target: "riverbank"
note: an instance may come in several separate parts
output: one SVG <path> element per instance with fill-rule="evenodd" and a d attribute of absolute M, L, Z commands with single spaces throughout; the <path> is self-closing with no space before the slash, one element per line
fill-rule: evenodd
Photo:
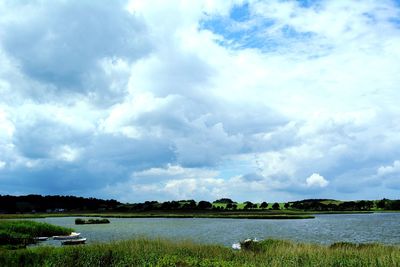
<path fill-rule="evenodd" d="M 302 212 L 297 213 L 295 212 L 239 212 L 232 213 L 222 212 L 178 212 L 174 213 L 158 212 L 143 212 L 139 213 L 53 213 L 31 214 L 0 214 L 0 219 L 24 219 L 35 218 L 58 217 L 89 217 L 112 218 L 214 218 L 247 219 L 312 219 L 315 217 L 311 214 Z"/>
<path fill-rule="evenodd" d="M 69 247 L 38 247 L 13 251 L 5 250 L 0 250 L 0 266 L 398 266 L 400 259 L 400 248 L 395 246 L 385 246 L 377 244 L 360 245 L 345 243 L 340 243 L 329 246 L 296 243 L 287 241 L 273 240 L 264 240 L 246 250 L 236 251 L 226 247 L 217 245 L 204 245 L 191 242 L 175 242 L 164 240 L 137 239 L 134 240 Z"/>

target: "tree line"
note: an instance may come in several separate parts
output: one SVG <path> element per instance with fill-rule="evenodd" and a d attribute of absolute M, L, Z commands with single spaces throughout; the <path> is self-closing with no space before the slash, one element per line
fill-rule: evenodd
<path fill-rule="evenodd" d="M 210 202 L 204 200 L 197 202 L 193 199 L 185 200 L 160 202 L 156 201 L 147 201 L 140 203 L 128 203 L 124 204 L 112 199 L 108 200 L 70 196 L 50 196 L 32 195 L 20 196 L 0 195 L 0 213 L 53 212 L 76 211 L 105 211 L 128 212 L 157 211 L 194 211 L 198 210 L 205 211 L 228 211 L 245 210 L 249 211 L 272 210 L 278 210 L 282 209 L 289 210 L 316 211 L 367 211 L 375 209 L 388 210 L 400 210 L 400 200 L 396 200 L 384 199 L 376 201 L 365 200 L 357 201 L 346 201 L 342 202 L 329 199 L 308 199 L 284 203 L 266 203 L 268 202 L 255 203 L 248 201 L 241 203 L 236 202 L 228 198 L 223 198 Z"/>
<path fill-rule="evenodd" d="M 0 212 L 3 213 L 30 212 L 53 212 L 62 211 L 85 210 L 115 210 L 121 203 L 115 200 L 105 200 L 94 198 L 88 198 L 72 196 L 62 196 L 58 195 L 48 196 L 44 196 L 31 194 L 31 195 L 20 196 L 0 195 Z"/>

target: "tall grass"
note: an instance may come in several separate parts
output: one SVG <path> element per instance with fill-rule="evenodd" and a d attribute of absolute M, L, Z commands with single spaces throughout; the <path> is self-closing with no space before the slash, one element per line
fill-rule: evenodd
<path fill-rule="evenodd" d="M 18 220 L 0 220 L 0 245 L 26 245 L 33 242 L 34 237 L 46 236 L 61 235 L 72 233 L 73 229 L 66 228 L 59 226 L 53 225 L 46 223 L 24 220 L 16 221 Z"/>
<path fill-rule="evenodd" d="M 42 247 L 13 251 L 0 251 L 0 266 L 290 266 L 400 266 L 400 247 L 386 246 L 375 244 L 362 246 L 345 243 L 337 244 L 331 247 L 308 244 L 300 244 L 288 241 L 266 240 L 261 242 L 247 250 L 236 251 L 219 245 L 202 245 L 189 242 L 174 242 L 163 240 L 136 239 L 134 240 L 103 244 L 99 244 L 71 247 Z"/>

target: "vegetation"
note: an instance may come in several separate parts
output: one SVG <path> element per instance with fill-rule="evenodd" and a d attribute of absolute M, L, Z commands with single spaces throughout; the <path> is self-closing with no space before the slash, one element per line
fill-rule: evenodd
<path fill-rule="evenodd" d="M 70 234 L 74 230 L 72 229 L 66 228 L 45 223 L 24 220 L 22 221 L 4 220 L 0 220 L 0 246 L 26 246 L 27 244 L 34 243 L 34 238 L 43 236 L 66 235 Z"/>
<path fill-rule="evenodd" d="M 230 204 L 234 204 L 235 202 L 232 200 L 228 198 L 220 198 L 222 199 L 215 200 L 213 203 L 213 204 L 218 203 Z"/>
<path fill-rule="evenodd" d="M 346 212 L 391 211 L 400 210 L 400 200 L 391 200 L 387 199 L 377 200 L 342 201 L 330 199 L 308 199 L 284 203 L 267 203 L 266 201 L 259 203 L 254 203 L 247 201 L 240 203 L 234 201 L 228 198 L 223 198 L 213 201 L 215 202 L 189 200 L 169 201 L 162 202 L 152 201 L 146 201 L 142 203 L 122 204 L 115 200 L 103 200 L 92 198 L 87 198 L 68 196 L 42 196 L 38 195 L 18 196 L 0 196 L 0 214 L 12 214 L 21 213 L 25 214 L 29 213 L 33 214 L 56 213 L 69 214 L 67 213 L 84 214 L 90 212 L 94 212 L 107 213 L 111 212 L 126 213 L 143 213 L 164 212 L 173 214 L 178 213 L 186 213 L 190 214 L 197 213 L 221 213 L 262 212 L 267 213 L 279 211 L 285 212 L 307 212 L 311 213 L 330 212 Z"/>
<path fill-rule="evenodd" d="M 107 224 L 111 222 L 107 219 L 90 219 L 86 220 L 84 219 L 79 218 L 75 219 L 75 224 L 79 225 L 82 224 Z"/>
<path fill-rule="evenodd" d="M 400 247 L 386 246 L 376 244 L 362 245 L 343 243 L 335 244 L 329 247 L 309 244 L 300 244 L 287 241 L 267 240 L 252 244 L 245 249 L 239 251 L 235 251 L 229 248 L 217 245 L 201 245 L 187 241 L 178 243 L 165 240 L 160 240 L 136 239 L 138 240 L 123 241 L 105 244 L 98 244 L 70 247 L 39 247 L 16 251 L 0 250 L 0 266 L 290 266 L 397 266 L 400 261 Z"/>
<path fill-rule="evenodd" d="M 115 200 L 104 200 L 93 198 L 87 198 L 71 196 L 48 196 L 34 195 L 18 196 L 0 195 L 0 213 L 32 212 L 59 212 L 75 210 L 111 210 L 116 209 L 118 205 L 122 204 Z"/>

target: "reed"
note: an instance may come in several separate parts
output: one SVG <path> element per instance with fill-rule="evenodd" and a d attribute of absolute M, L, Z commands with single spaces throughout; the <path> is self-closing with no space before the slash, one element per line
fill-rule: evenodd
<path fill-rule="evenodd" d="M 26 246 L 26 245 L 34 242 L 35 237 L 45 236 L 62 235 L 69 234 L 74 230 L 72 229 L 66 228 L 45 223 L 26 220 L 0 220 L 0 246 Z"/>
<path fill-rule="evenodd" d="M 274 240 L 264 240 L 245 250 L 235 251 L 224 246 L 199 244 L 188 241 L 176 242 L 160 239 L 151 240 L 143 238 L 133 240 L 108 243 L 102 243 L 72 247 L 41 247 L 12 251 L 0 250 L 0 266 L 225 266 L 325 266 L 399 266 L 400 260 L 400 248 L 396 246 L 386 246 L 377 244 L 359 245 L 344 243 L 327 246 L 297 243 L 288 241 Z"/>

